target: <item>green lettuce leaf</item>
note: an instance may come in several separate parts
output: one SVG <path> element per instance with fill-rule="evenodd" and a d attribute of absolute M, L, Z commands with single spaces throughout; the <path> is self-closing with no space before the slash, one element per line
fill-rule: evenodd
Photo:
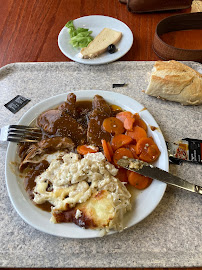
<path fill-rule="evenodd" d="M 68 30 L 70 37 L 70 45 L 71 43 L 73 47 L 80 48 L 87 47 L 89 43 L 93 40 L 93 39 L 92 35 L 91 37 L 92 31 L 88 31 L 90 30 L 86 28 L 80 28 L 80 27 L 76 29 L 74 26 L 73 21 L 74 20 L 69 20 L 65 25 L 68 29 Z"/>

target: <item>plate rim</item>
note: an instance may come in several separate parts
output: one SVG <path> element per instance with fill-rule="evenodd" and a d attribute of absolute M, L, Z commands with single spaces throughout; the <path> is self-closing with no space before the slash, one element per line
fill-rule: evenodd
<path fill-rule="evenodd" d="M 78 57 L 72 56 L 71 54 L 67 54 L 67 53 L 63 48 L 61 45 L 61 39 L 62 31 L 67 28 L 64 25 L 63 27 L 60 31 L 58 35 L 58 46 L 60 50 L 65 56 L 73 61 L 83 64 L 88 65 L 98 65 L 107 64 L 115 61 L 119 59 L 125 55 L 131 48 L 133 44 L 134 39 L 133 34 L 131 30 L 127 24 L 120 20 L 116 18 L 108 16 L 102 15 L 86 15 L 88 16 L 83 16 L 72 20 L 77 22 L 81 20 L 90 19 L 94 17 L 108 18 L 112 20 L 112 21 L 116 21 L 117 23 L 121 23 L 129 32 L 130 34 L 131 42 L 126 51 L 122 54 L 117 57 L 115 57 L 117 56 L 112 54 L 111 56 L 116 56 L 109 60 L 99 61 L 99 58 L 95 58 L 94 57 L 93 62 L 89 62 L 93 60 L 91 59 L 81 59 Z M 98 61 L 95 60 L 98 59 Z"/>
<path fill-rule="evenodd" d="M 89 231 L 93 231 L 92 235 L 84 236 L 80 237 L 64 235 L 60 233 L 50 232 L 45 229 L 39 225 L 34 224 L 23 214 L 23 210 L 19 209 L 18 202 L 16 206 L 16 200 L 15 195 L 14 197 L 10 188 L 10 182 L 8 178 L 7 180 L 8 175 L 8 171 L 10 171 L 10 161 L 8 161 L 9 152 L 12 151 L 11 149 L 14 144 L 9 142 L 6 153 L 5 172 L 6 185 L 8 194 L 14 208 L 21 218 L 28 224 L 34 228 L 40 231 L 44 232 L 48 234 L 53 235 L 60 237 L 76 239 L 82 239 L 95 238 L 100 237 L 99 231 L 87 229 Z M 116 92 L 100 90 L 79 90 L 77 91 L 69 91 L 66 93 L 59 94 L 48 98 L 41 101 L 37 103 L 33 106 L 22 116 L 18 122 L 18 124 L 25 120 L 26 116 L 30 114 L 34 110 L 36 110 L 36 107 L 40 106 L 44 103 L 49 103 L 50 100 L 56 100 L 55 107 L 59 104 L 64 101 L 63 97 L 66 98 L 67 94 L 72 92 L 77 95 L 80 94 L 81 96 L 77 100 L 87 99 L 83 97 L 82 98 L 82 93 L 85 97 L 85 95 L 90 93 L 91 97 L 97 94 L 103 95 L 105 99 L 107 99 L 107 95 L 123 97 L 136 102 L 142 110 L 144 107 L 143 105 L 134 99 L 126 95 L 121 94 Z M 130 225 L 129 228 L 137 224 L 143 220 L 149 215 L 153 212 L 160 202 L 164 195 L 167 186 L 165 183 L 161 183 L 161 194 L 158 198 L 154 207 L 150 209 L 151 210 L 139 220 L 135 223 Z M 169 161 L 167 153 L 167 147 L 166 150 L 166 161 L 164 165 L 164 170 L 169 171 Z M 148 113 L 151 118 L 152 118 L 159 129 L 159 126 L 152 115 L 147 110 L 143 110 L 142 113 Z M 159 132 L 163 140 L 162 142 L 166 148 L 165 140 L 162 133 L 162 132 Z M 116 231 L 112 231 L 106 235 L 109 235 L 114 233 L 118 233 Z M 83 229 L 73 224 L 71 224 L 76 226 L 77 229 Z M 46 110 L 54 106 L 50 105 L 49 108 L 44 109 Z M 34 119 L 35 117 L 34 115 L 30 118 Z M 58 97 L 61 101 L 57 101 Z M 17 176 L 15 175 L 17 183 Z M 37 112 L 38 116 L 40 112 Z M 95 235 L 95 231 L 98 233 Z M 33 202 L 29 201 L 31 204 Z M 36 208 L 38 207 L 32 205 Z M 17 145 L 15 148 L 17 149 Z"/>

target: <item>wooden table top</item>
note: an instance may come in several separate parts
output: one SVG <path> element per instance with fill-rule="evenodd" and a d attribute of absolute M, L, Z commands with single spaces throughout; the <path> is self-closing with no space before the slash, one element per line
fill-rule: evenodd
<path fill-rule="evenodd" d="M 171 15 L 182 13 L 190 13 L 191 9 L 181 10 L 183 11 L 162 12 L 146 14 L 133 14 L 128 11 L 125 5 L 116 0 L 95 0 L 91 1 L 83 0 L 51 0 L 47 1 L 41 0 L 0 0 L 0 67 L 13 62 L 45 62 L 72 61 L 64 56 L 59 49 L 57 43 L 58 34 L 67 21 L 89 15 L 104 15 L 116 18 L 122 21 L 128 25 L 133 33 L 134 37 L 134 42 L 130 51 L 119 60 L 126 61 L 136 61 L 140 60 L 144 61 L 159 60 L 152 49 L 152 44 L 156 26 L 159 21 Z M 173 43 L 173 45 L 188 44 L 187 46 L 193 46 L 193 44 L 190 45 L 190 35 L 182 34 L 176 41 L 172 34 L 165 36 L 167 42 Z M 200 35 L 201 41 L 198 42 L 196 49 L 202 44 L 202 35 Z M 196 36 L 199 33 L 192 33 Z M 194 269 L 192 268 L 184 268 L 187 269 Z"/>
<path fill-rule="evenodd" d="M 82 16 L 93 15 L 99 14 L 113 17 L 122 21 L 128 25 L 132 31 L 134 36 L 134 42 L 130 51 L 119 60 L 130 61 L 142 60 L 146 61 L 159 59 L 155 54 L 152 48 L 153 39 L 156 26 L 159 21 L 171 15 L 191 12 L 191 8 L 181 11 L 163 12 L 143 14 L 133 14 L 128 11 L 126 5 L 122 4 L 117 0 L 95 0 L 91 1 L 79 0 L 51 0 L 47 1 L 39 0 L 0 0 L 0 67 L 13 62 L 41 62 L 72 61 L 62 54 L 58 47 L 57 42 L 58 34 L 67 21 L 78 18 Z M 195 42 L 190 44 L 191 34 L 182 33 L 177 39 L 171 33 L 165 37 L 167 42 L 174 45 L 193 46 L 197 49 L 202 43 L 202 36 L 197 33 L 192 33 L 195 38 L 197 34 L 199 39 L 198 46 Z"/>

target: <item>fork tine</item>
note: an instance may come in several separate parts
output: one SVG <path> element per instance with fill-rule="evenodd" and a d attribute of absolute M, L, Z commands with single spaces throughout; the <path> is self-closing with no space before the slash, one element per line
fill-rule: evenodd
<path fill-rule="evenodd" d="M 27 139 L 17 138 L 16 139 L 12 138 L 8 138 L 7 141 L 18 143 L 23 142 L 30 142 L 35 143 L 33 142 L 38 142 L 38 140 L 33 140 L 29 139 L 31 140 Z"/>
<path fill-rule="evenodd" d="M 23 125 L 10 125 L 9 128 L 24 129 L 31 130 L 29 129 L 34 130 L 40 130 L 40 128 L 36 127 L 27 126 Z"/>
<path fill-rule="evenodd" d="M 42 136 L 42 134 L 40 129 L 36 127 L 32 127 L 21 125 L 10 125 L 8 129 L 8 132 L 7 141 L 16 142 L 37 142 L 41 140 Z"/>
<path fill-rule="evenodd" d="M 29 142 L 27 141 L 32 142 L 36 142 L 40 141 L 41 138 L 40 137 L 26 136 L 20 136 L 17 134 L 9 134 L 7 138 L 8 141 L 19 142 Z"/>
<path fill-rule="evenodd" d="M 19 133 L 21 134 L 9 132 L 8 134 L 8 138 L 11 137 L 9 138 L 13 137 L 16 138 L 31 139 L 40 139 L 41 137 L 40 135 L 36 135 L 24 133 Z"/>
<path fill-rule="evenodd" d="M 42 133 L 40 132 L 30 131 L 32 130 L 28 131 L 24 130 L 18 130 L 12 129 L 8 131 L 8 134 L 18 134 L 19 136 L 21 135 L 25 135 L 23 134 L 28 135 L 30 135 L 38 137 L 41 137 L 42 135 Z"/>
<path fill-rule="evenodd" d="M 15 125 L 12 125 L 10 126 L 9 127 L 8 133 L 9 132 L 23 133 L 27 132 L 25 133 L 29 133 L 40 134 L 41 136 L 41 130 L 38 128 L 37 128 L 25 127 L 27 126 L 23 127 L 23 126 L 15 127 Z"/>

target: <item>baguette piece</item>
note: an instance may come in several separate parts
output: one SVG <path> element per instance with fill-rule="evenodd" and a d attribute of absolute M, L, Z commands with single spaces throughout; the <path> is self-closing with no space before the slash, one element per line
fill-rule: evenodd
<path fill-rule="evenodd" d="M 153 68 L 151 76 L 149 85 L 145 92 L 146 94 L 167 100 L 178 102 L 184 105 L 198 105 L 202 104 L 202 74 L 194 70 L 186 65 L 176 61 L 173 60 L 169 61 L 159 61 L 155 62 L 154 68 Z"/>
<path fill-rule="evenodd" d="M 108 28 L 104 28 L 95 38 L 94 40 L 89 43 L 87 47 L 81 49 L 80 53 L 81 53 L 83 58 L 89 59 L 94 58 L 107 51 L 107 47 L 111 44 L 115 44 L 114 45 L 121 39 L 122 35 L 122 33 Z"/>

